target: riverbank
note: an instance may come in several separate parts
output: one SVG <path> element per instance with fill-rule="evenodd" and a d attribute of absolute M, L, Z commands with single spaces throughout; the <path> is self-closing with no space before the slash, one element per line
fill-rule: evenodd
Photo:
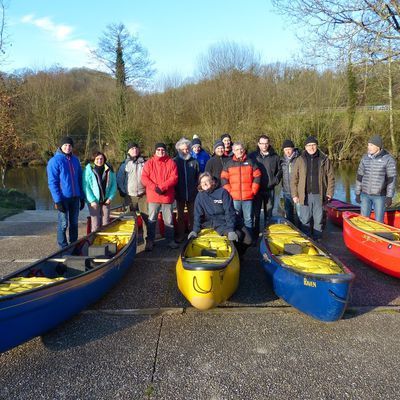
<path fill-rule="evenodd" d="M 169 250 L 162 241 L 158 241 L 152 253 L 143 252 L 143 245 L 139 246 L 132 268 L 111 292 L 87 310 L 47 334 L 0 355 L 0 374 L 2 378 L 0 399 L 70 398 L 191 399 L 248 399 L 273 398 L 277 399 L 364 398 L 397 398 L 400 388 L 397 371 L 400 360 L 400 342 L 398 331 L 400 320 L 400 280 L 382 274 L 356 259 L 344 246 L 341 229 L 329 224 L 323 243 L 356 274 L 349 308 L 342 320 L 329 324 L 316 321 L 300 313 L 276 297 L 259 263 L 258 248 L 250 248 L 242 263 L 239 288 L 230 300 L 213 310 L 200 312 L 190 307 L 176 287 L 175 264 L 180 250 Z M 56 250 L 56 211 L 26 211 L 0 222 L 0 275 L 20 268 L 25 264 Z M 86 215 L 80 214 L 79 235 L 85 234 Z"/>
<path fill-rule="evenodd" d="M 0 189 L 0 221 L 1 221 L 13 215 L 20 213 L 24 210 L 35 210 L 36 206 L 35 201 L 24 193 L 19 192 L 15 189 Z"/>

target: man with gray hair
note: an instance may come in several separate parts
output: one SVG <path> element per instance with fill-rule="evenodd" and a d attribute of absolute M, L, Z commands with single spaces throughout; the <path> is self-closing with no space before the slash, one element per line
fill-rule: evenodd
<path fill-rule="evenodd" d="M 187 208 L 188 216 L 188 232 L 192 231 L 193 227 L 194 211 L 194 203 L 197 193 L 197 182 L 200 170 L 198 161 L 192 157 L 190 152 L 191 142 L 185 138 L 181 138 L 176 144 L 177 155 L 174 159 L 178 172 L 178 182 L 175 188 L 175 196 L 177 211 L 177 224 L 175 232 L 175 241 L 179 243 L 183 242 L 186 238 L 185 229 L 185 207 Z"/>
<path fill-rule="evenodd" d="M 387 151 L 383 149 L 383 141 L 380 136 L 374 135 L 368 141 L 368 151 L 362 158 L 359 165 L 357 173 L 355 192 L 356 196 L 356 201 L 361 204 L 361 215 L 369 217 L 373 206 L 375 213 L 375 217 L 376 221 L 383 222 L 384 218 L 385 207 L 390 207 L 392 203 L 392 199 L 395 193 L 397 170 L 396 161 Z"/>

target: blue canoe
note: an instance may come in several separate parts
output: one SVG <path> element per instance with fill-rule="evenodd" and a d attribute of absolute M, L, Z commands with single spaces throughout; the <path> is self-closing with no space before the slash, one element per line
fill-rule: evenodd
<path fill-rule="evenodd" d="M 339 320 L 342 316 L 348 304 L 351 286 L 355 275 L 335 257 L 302 233 L 286 219 L 277 217 L 273 219 L 264 232 L 260 245 L 261 263 L 272 283 L 274 292 L 281 298 L 300 311 L 318 320 L 329 322 Z M 277 246 L 275 241 L 277 236 L 271 233 L 274 229 L 279 231 L 279 226 L 293 231 L 293 242 L 288 235 Z M 300 258 L 310 260 L 303 269 L 293 263 Z M 318 263 L 333 265 L 332 270 L 328 269 L 324 271 L 320 268 Z M 301 250 L 297 256 L 296 248 Z"/>
<path fill-rule="evenodd" d="M 6 351 L 37 336 L 41 335 L 80 312 L 84 308 L 100 299 L 111 287 L 117 283 L 125 272 L 132 266 L 136 253 L 137 231 L 135 218 L 131 216 L 121 215 L 99 231 L 84 237 L 67 247 L 51 255 L 0 279 L 0 352 Z"/>

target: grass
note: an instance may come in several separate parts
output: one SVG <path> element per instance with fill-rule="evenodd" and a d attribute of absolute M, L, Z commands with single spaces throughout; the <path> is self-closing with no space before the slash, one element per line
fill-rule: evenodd
<path fill-rule="evenodd" d="M 20 213 L 24 210 L 20 209 L 14 209 L 4 208 L 0 207 L 0 221 L 2 221 L 8 217 L 9 217 L 16 214 Z"/>
<path fill-rule="evenodd" d="M 1 221 L 10 216 L 21 212 L 26 209 L 31 210 L 35 210 L 35 201 L 25 194 L 18 191 L 14 189 L 0 189 L 0 221 Z"/>

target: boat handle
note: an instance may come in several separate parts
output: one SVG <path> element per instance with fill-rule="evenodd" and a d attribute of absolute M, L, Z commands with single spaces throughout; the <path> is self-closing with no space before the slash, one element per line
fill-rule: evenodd
<path fill-rule="evenodd" d="M 207 294 L 211 292 L 213 287 L 213 281 L 212 276 L 210 277 L 211 285 L 210 289 L 208 291 L 201 288 L 198 283 L 197 278 L 195 275 L 193 278 L 193 287 L 196 292 L 203 294 Z"/>
<path fill-rule="evenodd" d="M 336 300 L 342 303 L 347 303 L 347 299 L 343 299 L 343 298 L 337 295 L 330 289 L 328 291 L 331 296 Z"/>

